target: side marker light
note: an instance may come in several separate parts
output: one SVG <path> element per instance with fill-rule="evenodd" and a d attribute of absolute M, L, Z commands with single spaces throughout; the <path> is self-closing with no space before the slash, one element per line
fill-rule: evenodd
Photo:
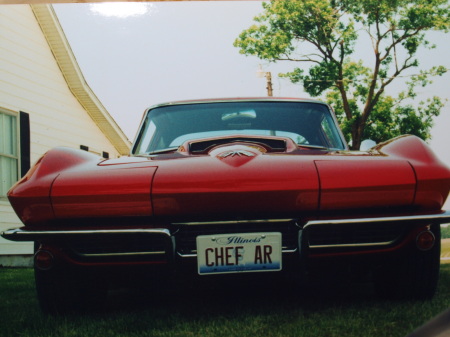
<path fill-rule="evenodd" d="M 433 247 L 435 243 L 435 237 L 434 235 L 431 231 L 427 230 L 419 233 L 416 238 L 416 245 L 419 250 L 423 251 L 427 251 L 433 248 Z"/>
<path fill-rule="evenodd" d="M 34 260 L 35 267 L 41 270 L 47 270 L 51 269 L 54 265 L 54 256 L 49 252 L 45 250 L 39 250 L 35 253 Z"/>

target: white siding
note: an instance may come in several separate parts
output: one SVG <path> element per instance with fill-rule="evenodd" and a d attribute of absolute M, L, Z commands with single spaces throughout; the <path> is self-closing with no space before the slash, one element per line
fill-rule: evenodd
<path fill-rule="evenodd" d="M 0 200 L 0 231 L 6 229 L 18 227 L 22 224 L 12 209 L 8 202 L 4 200 Z M 10 241 L 0 238 L 0 255 L 25 254 L 32 254 L 32 244 L 28 242 L 14 242 Z"/>
<path fill-rule="evenodd" d="M 0 7 L 0 107 L 15 112 L 23 111 L 30 114 L 31 148 L 31 162 L 33 163 L 44 153 L 51 148 L 58 146 L 66 146 L 78 149 L 80 145 L 86 145 L 95 150 L 108 152 L 111 158 L 118 157 L 119 153 L 94 122 L 70 91 L 44 36 L 29 5 L 5 5 Z M 20 222 L 6 199 L 0 197 L 0 231 L 9 228 L 21 226 Z M 0 238 L 0 254 L 24 254 L 32 252 L 32 245 L 28 243 L 14 243 Z"/>

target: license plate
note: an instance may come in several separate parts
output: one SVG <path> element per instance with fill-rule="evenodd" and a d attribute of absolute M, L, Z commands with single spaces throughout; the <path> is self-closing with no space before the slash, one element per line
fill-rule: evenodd
<path fill-rule="evenodd" d="M 276 271 L 281 270 L 282 266 L 281 251 L 282 251 L 281 240 L 281 233 L 246 233 L 242 234 L 227 234 L 198 236 L 196 240 L 197 250 L 198 274 L 211 274 L 249 272 Z"/>

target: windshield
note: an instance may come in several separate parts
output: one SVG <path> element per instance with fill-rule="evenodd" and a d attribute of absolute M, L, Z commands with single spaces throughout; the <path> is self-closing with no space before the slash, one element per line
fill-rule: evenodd
<path fill-rule="evenodd" d="M 221 102 L 163 106 L 150 110 L 142 126 L 133 150 L 133 154 L 147 154 L 171 148 L 177 148 L 186 141 L 233 135 L 248 135 L 290 137 L 296 144 L 323 147 L 331 149 L 344 149 L 345 147 L 330 111 L 326 105 L 308 102 L 265 102 L 243 101 L 241 102 Z"/>

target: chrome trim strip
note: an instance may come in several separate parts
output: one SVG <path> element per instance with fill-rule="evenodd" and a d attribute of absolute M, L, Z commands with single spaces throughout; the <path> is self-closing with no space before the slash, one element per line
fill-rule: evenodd
<path fill-rule="evenodd" d="M 167 253 L 164 251 L 157 251 L 153 252 L 139 252 L 119 253 L 108 253 L 94 254 L 90 254 L 75 252 L 78 255 L 84 257 L 111 257 L 128 256 L 126 257 L 133 256 L 147 256 L 160 255 L 164 255 Z"/>
<path fill-rule="evenodd" d="M 308 226 L 329 225 L 369 223 L 388 222 L 400 222 L 423 221 L 436 221 L 440 223 L 450 223 L 450 211 L 445 211 L 439 214 L 421 215 L 399 216 L 372 218 L 358 218 L 319 220 L 311 220 L 306 223 L 303 228 L 307 228 Z M 297 219 L 292 218 L 290 219 L 263 219 L 245 220 L 223 221 L 188 222 L 182 222 L 172 223 L 172 225 L 186 226 L 207 225 L 229 225 L 233 224 L 264 223 L 279 223 L 296 222 Z"/>
<path fill-rule="evenodd" d="M 320 220 L 315 220 L 309 221 L 305 224 L 304 228 L 311 226 L 329 225 L 352 224 L 376 223 L 387 222 L 408 222 L 431 221 L 435 221 L 439 223 L 450 223 L 450 211 L 445 211 L 439 214 L 423 215 L 399 216 L 391 217 L 369 218 L 342 219 Z"/>
<path fill-rule="evenodd" d="M 197 256 L 197 254 L 183 254 L 179 252 L 177 252 L 177 255 L 182 258 L 196 258 Z"/>
<path fill-rule="evenodd" d="M 172 237 L 171 236 L 170 231 L 165 228 L 137 229 L 115 229 L 93 230 L 64 230 L 58 231 L 54 230 L 44 231 L 40 230 L 34 231 L 27 230 L 20 228 L 16 228 L 1 232 L 0 235 L 6 239 L 14 241 L 33 241 L 40 238 L 44 237 L 46 238 L 51 237 L 66 236 L 103 235 L 126 234 L 139 234 L 162 235 L 168 238 Z"/>
<path fill-rule="evenodd" d="M 296 219 L 258 219 L 256 220 L 245 220 L 223 221 L 219 221 L 197 222 L 186 222 L 172 223 L 172 225 L 190 226 L 203 225 L 225 225 L 238 224 L 259 223 L 285 223 L 289 222 L 296 221 Z"/>
<path fill-rule="evenodd" d="M 328 248 L 348 248 L 369 247 L 376 247 L 387 246 L 395 242 L 397 240 L 391 240 L 393 241 L 382 242 L 368 243 L 348 244 L 341 244 L 321 245 L 309 245 L 309 248 L 313 249 Z"/>

